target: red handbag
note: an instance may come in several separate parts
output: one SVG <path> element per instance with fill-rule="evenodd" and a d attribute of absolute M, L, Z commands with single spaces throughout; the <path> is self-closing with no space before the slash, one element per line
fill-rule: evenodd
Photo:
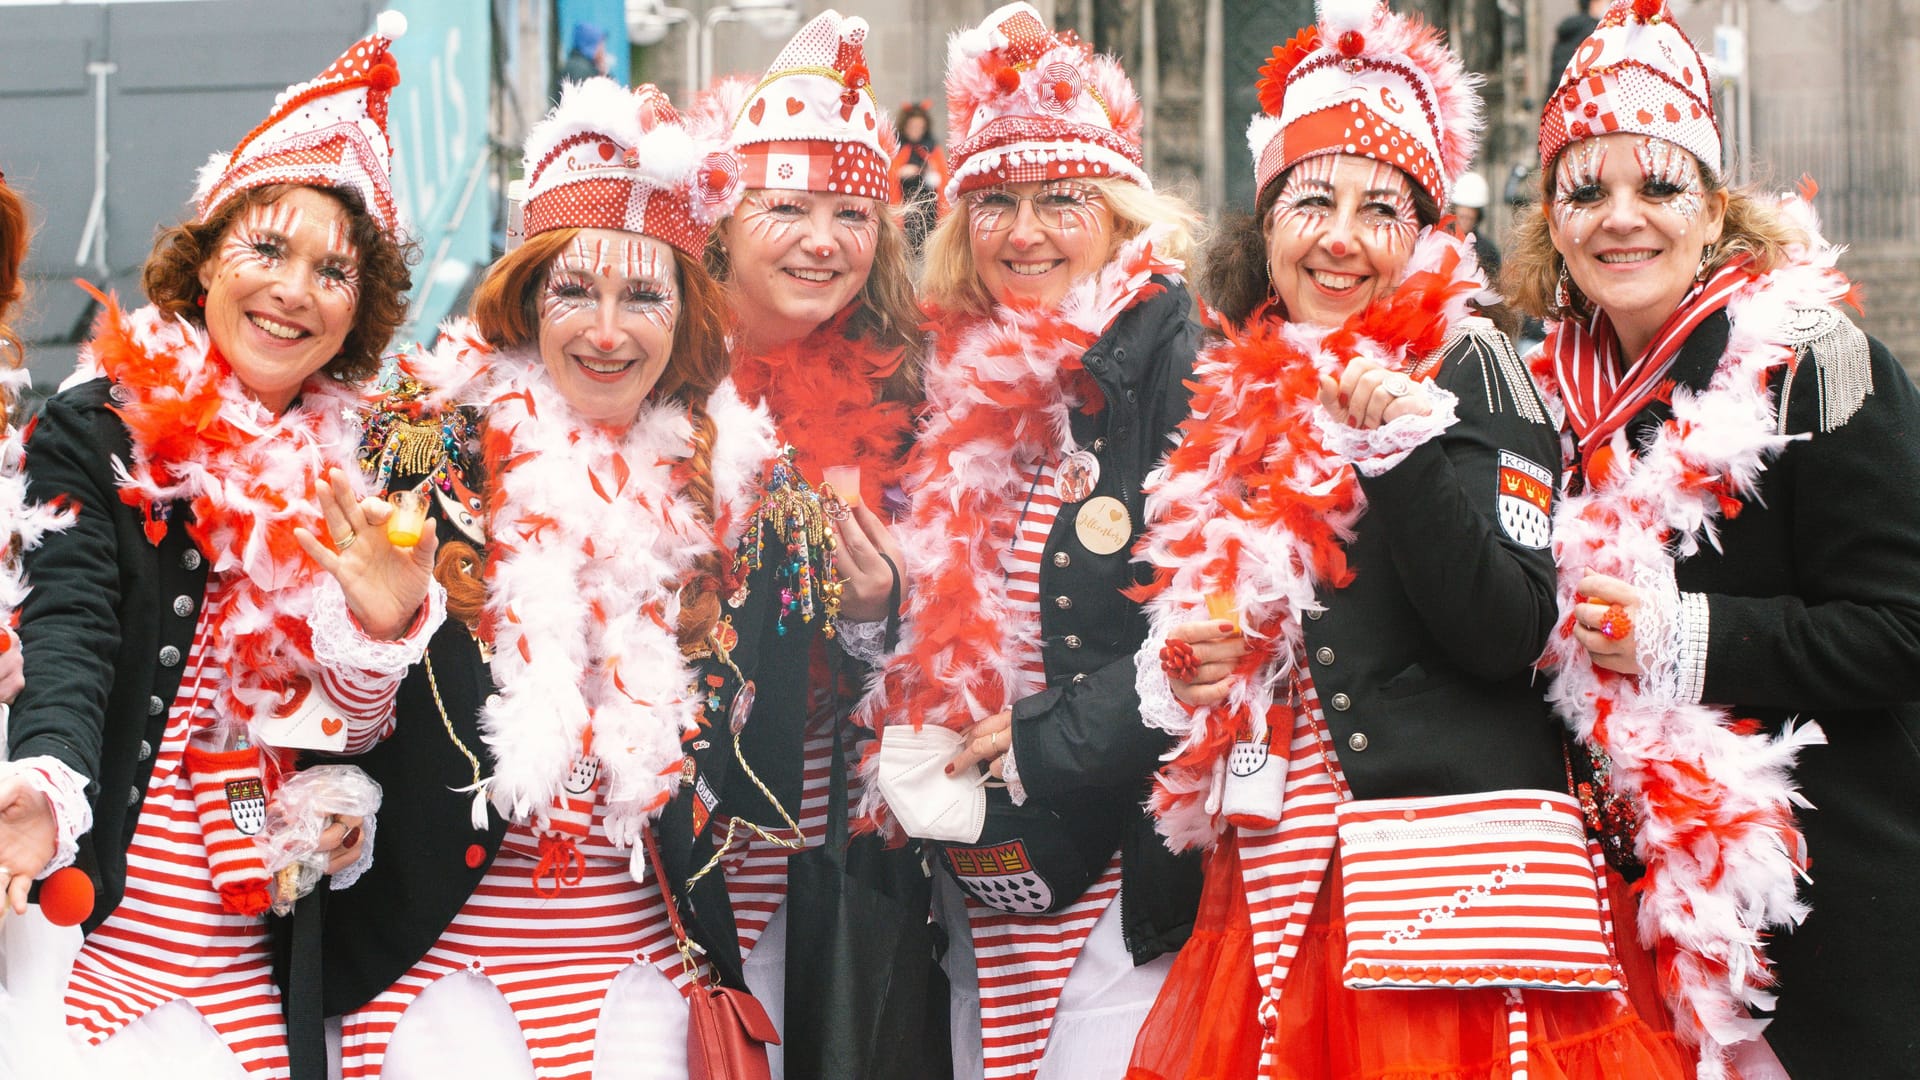
<path fill-rule="evenodd" d="M 690 1006 L 687 1053 L 689 1080 L 771 1080 L 767 1046 L 780 1044 L 779 1034 L 762 1004 L 748 991 L 702 982 L 694 956 L 694 948 L 685 931 L 651 830 L 644 832 L 644 843 L 665 900 L 670 924 L 694 989 L 688 998 Z"/>

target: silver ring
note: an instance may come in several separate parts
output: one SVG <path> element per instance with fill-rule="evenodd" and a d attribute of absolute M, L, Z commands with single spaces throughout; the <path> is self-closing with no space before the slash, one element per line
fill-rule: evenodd
<path fill-rule="evenodd" d="M 1412 392 L 1412 380 L 1403 372 L 1397 372 L 1390 375 L 1382 384 L 1382 389 L 1392 398 L 1401 398 Z"/>
<path fill-rule="evenodd" d="M 357 532 L 350 531 L 347 537 L 343 540 L 335 541 L 334 547 L 337 554 L 345 552 L 357 539 Z"/>

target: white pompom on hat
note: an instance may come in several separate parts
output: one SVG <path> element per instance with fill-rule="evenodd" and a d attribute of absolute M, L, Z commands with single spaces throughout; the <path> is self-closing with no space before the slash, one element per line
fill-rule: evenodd
<path fill-rule="evenodd" d="M 1070 31 L 1053 34 L 1030 4 L 1019 2 L 1000 7 L 977 27 L 955 33 L 949 40 L 946 86 L 951 144 L 947 155 L 954 171 L 945 191 L 949 198 L 992 184 L 1071 178 L 1120 177 L 1150 188 L 1141 147 L 1142 109 L 1135 89 L 1115 58 L 1095 54 Z"/>
<path fill-rule="evenodd" d="M 290 86 L 277 97 L 272 112 L 227 154 L 214 153 L 199 172 L 194 201 L 203 220 L 240 192 L 264 186 L 286 184 L 356 191 L 381 229 L 390 236 L 398 231 L 400 218 L 391 183 L 392 151 L 387 129 L 389 97 L 401 78 L 388 46 L 406 33 L 406 18 L 395 10 L 379 14 L 374 33 L 354 44 L 313 80 Z"/>
<path fill-rule="evenodd" d="M 718 139 L 691 132 L 662 90 L 648 83 L 630 90 L 603 76 L 564 86 L 561 101 L 530 132 L 523 153 L 527 195 L 523 218 L 526 238 L 559 228 L 603 228 L 653 236 L 688 254 L 700 254 L 714 225 L 732 211 L 742 191 L 740 160 Z"/>
<path fill-rule="evenodd" d="M 1322 154 L 1347 152 L 1399 168 L 1441 205 L 1448 204 L 1453 183 L 1471 164 L 1482 126 L 1482 104 L 1476 90 L 1480 77 L 1467 71 L 1436 29 L 1416 17 L 1395 14 L 1380 0 L 1318 0 L 1317 22 L 1275 49 L 1260 73 L 1258 88 L 1262 112 L 1253 117 L 1246 135 L 1256 168 L 1256 194 L 1299 161 Z"/>
<path fill-rule="evenodd" d="M 1722 167 L 1721 139 L 1712 103 L 1709 77 L 1700 53 L 1679 28 L 1663 0 L 1616 0 L 1578 49 L 1543 112 L 1539 135 L 1540 161 L 1549 168 L 1567 144 L 1618 131 L 1657 137 L 1688 150 L 1715 175 Z"/>

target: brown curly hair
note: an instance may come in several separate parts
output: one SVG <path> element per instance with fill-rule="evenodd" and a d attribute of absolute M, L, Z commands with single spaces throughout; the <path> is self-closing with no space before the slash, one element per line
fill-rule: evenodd
<path fill-rule="evenodd" d="M 344 189 L 315 187 L 317 191 L 335 199 L 348 211 L 352 240 L 358 251 L 361 288 L 354 324 L 337 355 L 323 369 L 327 374 L 348 382 L 363 382 L 378 372 L 386 346 L 404 320 L 411 281 L 410 265 L 418 259 L 418 248 L 410 242 L 389 237 L 367 211 L 359 194 Z M 218 255 L 219 245 L 231 225 L 247 208 L 272 204 L 293 189 L 294 185 L 269 185 L 240 191 L 206 218 L 186 222 L 161 231 L 143 270 L 142 283 L 149 300 L 166 313 L 203 327 L 206 290 L 199 280 L 200 268 Z"/>
<path fill-rule="evenodd" d="M 681 305 L 673 333 L 670 358 L 654 389 L 655 395 L 675 398 L 687 406 L 694 428 L 694 452 L 687 462 L 683 479 L 689 495 L 707 511 L 709 526 L 717 522 L 719 507 L 712 477 L 711 454 L 716 427 L 704 408 L 709 395 L 728 375 L 730 364 L 726 346 L 727 308 L 723 287 L 708 273 L 702 262 L 675 248 L 673 254 L 679 277 Z M 494 264 L 474 293 L 471 314 L 483 337 L 497 348 L 523 347 L 536 341 L 539 325 L 538 304 L 551 262 L 572 243 L 579 230 L 567 228 L 537 234 Z M 677 637 L 689 653 L 701 650 L 720 615 L 720 595 L 726 575 L 726 555 L 716 549 L 696 562 L 693 579 L 684 584 Z M 484 589 L 476 589 L 480 569 L 476 560 L 440 559 L 435 572 L 452 595 L 484 598 Z M 471 622 L 480 613 L 459 611 L 450 601 L 449 612 Z"/>
<path fill-rule="evenodd" d="M 1570 278 L 1567 283 L 1571 311 L 1560 311 L 1555 294 L 1565 262 L 1552 242 L 1545 210 L 1554 196 L 1554 171 L 1551 167 L 1540 171 L 1540 198 L 1525 209 L 1514 224 L 1511 244 L 1503 258 L 1500 288 L 1510 304 L 1531 315 L 1551 320 L 1571 315 L 1582 318 L 1592 315 L 1592 305 Z M 1773 199 L 1752 188 L 1731 188 L 1695 157 L 1704 195 L 1709 198 L 1724 191 L 1726 198 L 1720 236 L 1715 241 L 1704 272 L 1713 274 L 1737 256 L 1747 258 L 1754 273 L 1766 273 L 1785 263 L 1790 246 L 1807 242 L 1805 234 L 1780 214 Z"/>
<path fill-rule="evenodd" d="M 911 258 L 901 220 L 901 209 L 879 204 L 877 219 L 879 225 L 874 260 L 866 282 L 854 302 L 855 310 L 845 328 L 849 340 L 868 339 L 881 349 L 898 348 L 906 350 L 901 364 L 881 386 L 880 400 L 917 404 L 920 400 L 920 374 L 924 357 L 924 337 L 919 328 L 923 318 L 914 292 Z M 725 220 L 712 233 L 703 255 L 706 267 L 716 281 L 729 285 L 732 279 L 731 258 L 723 238 Z"/>

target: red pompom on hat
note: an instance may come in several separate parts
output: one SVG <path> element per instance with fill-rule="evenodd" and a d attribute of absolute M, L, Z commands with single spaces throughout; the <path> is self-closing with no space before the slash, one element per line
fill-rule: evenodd
<path fill-rule="evenodd" d="M 1674 21 L 1663 0 L 1616 0 L 1575 54 L 1543 111 L 1539 135 L 1540 161 L 1549 168 L 1567 144 L 1619 131 L 1659 138 L 1688 150 L 1712 173 L 1718 174 L 1722 165 L 1721 138 L 1713 108 L 1709 78 L 1702 56 Z"/>
<path fill-rule="evenodd" d="M 720 141 L 689 129 L 664 93 L 649 83 L 630 90 L 602 76 L 564 86 L 561 101 L 528 134 L 523 165 L 527 186 L 524 223 L 526 237 L 561 228 L 598 228 L 625 231 L 657 238 L 690 255 L 699 256 L 714 225 L 732 211 L 742 193 L 740 161 Z"/>
<path fill-rule="evenodd" d="M 1141 148 L 1142 110 L 1135 89 L 1115 59 L 1094 53 L 1070 33 L 1053 34 L 1030 4 L 1019 2 L 999 8 L 977 27 L 955 33 L 949 42 L 946 84 L 951 145 L 947 156 L 954 169 L 946 190 L 948 198 L 993 184 L 1069 178 L 1118 177 L 1149 187 Z"/>
<path fill-rule="evenodd" d="M 1275 51 L 1261 72 L 1257 90 L 1263 112 L 1253 117 L 1246 135 L 1256 167 L 1256 194 L 1298 162 L 1317 155 L 1342 152 L 1367 157 L 1398 168 L 1444 207 L 1454 182 L 1470 166 L 1482 124 L 1478 77 L 1467 71 L 1436 29 L 1415 17 L 1395 14 L 1379 0 L 1318 0 L 1316 26 L 1305 28 Z"/>
<path fill-rule="evenodd" d="M 891 160 L 898 147 L 894 125 L 873 92 L 863 46 L 870 32 L 866 20 L 828 9 L 811 20 L 786 44 L 757 84 L 737 79 L 723 80 L 705 94 L 696 110 L 720 126 L 729 144 L 742 160 L 745 187 L 836 193 L 892 201 Z"/>
<path fill-rule="evenodd" d="M 289 87 L 276 98 L 273 110 L 227 154 L 214 153 L 200 171 L 194 200 L 202 220 L 210 216 L 240 191 L 284 183 L 357 192 L 382 230 L 392 236 L 399 229 L 399 215 L 391 184 L 391 145 L 387 130 L 389 96 L 401 79 L 389 49 L 390 44 L 405 34 L 407 20 L 397 11 L 385 11 L 377 18 L 375 32 L 353 45 L 313 80 Z"/>

